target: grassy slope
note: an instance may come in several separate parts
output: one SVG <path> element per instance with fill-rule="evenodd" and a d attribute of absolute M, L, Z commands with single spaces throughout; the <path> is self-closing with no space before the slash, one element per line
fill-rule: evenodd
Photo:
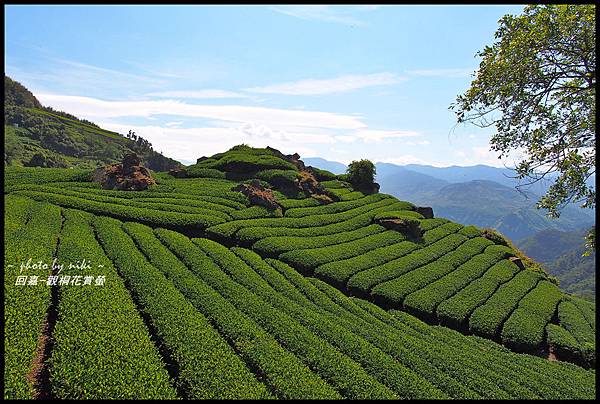
<path fill-rule="evenodd" d="M 178 162 L 163 156 L 152 150 L 143 150 L 136 146 L 134 142 L 115 132 L 108 131 L 79 120 L 69 118 L 37 108 L 26 108 L 10 105 L 5 113 L 5 164 L 20 166 L 27 165 L 34 154 L 42 154 L 52 161 L 53 166 L 85 168 L 119 162 L 125 153 L 135 152 L 139 154 L 145 164 L 153 170 L 166 170 L 179 166 Z M 50 135 L 46 135 L 46 127 L 55 131 Z"/>

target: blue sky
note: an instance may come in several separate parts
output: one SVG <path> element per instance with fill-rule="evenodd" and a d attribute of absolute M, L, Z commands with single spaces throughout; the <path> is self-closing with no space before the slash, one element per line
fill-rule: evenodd
<path fill-rule="evenodd" d="M 97 123 L 103 127 L 125 133 L 130 129 L 153 142 L 155 149 L 186 164 L 203 155 L 211 155 L 240 143 L 275 147 L 287 153 L 299 152 L 303 157 L 320 157 L 345 163 L 361 158 L 400 164 L 416 163 L 440 166 L 485 164 L 499 166 L 512 164 L 514 159 L 499 160 L 488 148 L 493 129 L 482 130 L 471 126 L 455 126 L 455 116 L 448 108 L 458 94 L 466 90 L 479 63 L 475 53 L 493 41 L 499 17 L 522 12 L 523 6 L 64 6 L 5 6 L 5 73 L 30 89 L 43 103 Z"/>

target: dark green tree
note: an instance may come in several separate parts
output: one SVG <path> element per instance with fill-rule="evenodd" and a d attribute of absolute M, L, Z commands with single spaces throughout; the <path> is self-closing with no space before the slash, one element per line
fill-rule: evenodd
<path fill-rule="evenodd" d="M 366 159 L 363 159 L 358 161 L 352 161 L 347 168 L 348 180 L 352 185 L 359 187 L 367 187 L 373 184 L 375 179 L 376 171 L 375 165 L 371 161 Z"/>
<path fill-rule="evenodd" d="M 561 209 L 569 203 L 576 202 L 585 208 L 595 208 L 595 188 L 588 183 L 595 172 L 595 82 L 595 5 L 528 5 L 520 16 L 506 15 L 500 19 L 494 43 L 476 54 L 483 59 L 469 89 L 449 107 L 455 111 L 459 123 L 468 122 L 480 127 L 496 127 L 496 132 L 491 139 L 491 150 L 499 153 L 499 158 L 516 151 L 524 156 L 516 167 L 516 177 L 527 181 L 521 186 L 526 186 L 545 178 L 553 178 L 550 187 L 537 203 L 537 207 L 546 209 L 551 217 L 559 217 Z"/>

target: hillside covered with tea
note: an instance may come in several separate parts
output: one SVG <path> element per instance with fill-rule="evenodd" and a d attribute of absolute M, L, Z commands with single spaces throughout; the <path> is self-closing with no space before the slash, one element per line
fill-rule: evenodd
<path fill-rule="evenodd" d="M 556 282 L 497 234 L 437 217 L 431 209 L 378 192 L 378 185 L 358 183 L 349 175 L 337 175 L 304 164 L 299 156 L 241 145 L 220 154 L 199 158 L 195 165 L 156 174 L 145 190 L 124 191 L 111 188 L 96 169 L 5 167 L 5 398 L 402 398 L 591 399 L 595 397 L 595 305 L 563 292 Z M 77 262 L 84 259 L 93 264 L 86 270 L 71 267 L 59 273 L 70 278 L 66 283 L 46 286 L 46 278 L 60 275 L 52 266 L 21 274 L 19 264 L 31 258 L 33 262 Z M 72 282 L 83 273 L 104 278 L 103 286 L 82 286 Z M 21 275 L 39 275 L 39 285 L 16 286 Z"/>

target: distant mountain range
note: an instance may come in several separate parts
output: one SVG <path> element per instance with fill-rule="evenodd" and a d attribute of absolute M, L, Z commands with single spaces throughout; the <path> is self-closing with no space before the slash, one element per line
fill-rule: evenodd
<path fill-rule="evenodd" d="M 595 223 L 594 212 L 590 210 L 584 210 L 574 205 L 566 207 L 558 220 L 546 218 L 545 212 L 535 208 L 535 204 L 548 187 L 551 181 L 540 182 L 520 191 L 514 188 L 519 184 L 512 170 L 481 165 L 465 167 L 456 166 L 446 167 L 437 167 L 413 164 L 402 166 L 386 163 L 376 163 L 377 181 L 381 186 L 380 191 L 417 204 L 433 207 L 435 215 L 462 223 L 494 228 L 514 241 L 533 235 L 539 231 L 549 229 L 564 231 L 571 231 L 589 227 Z M 318 158 L 305 158 L 303 162 L 337 173 L 344 173 L 346 166 L 340 163 Z"/>
<path fill-rule="evenodd" d="M 542 264 L 549 273 L 559 279 L 561 288 L 567 292 L 586 298 L 595 300 L 595 254 L 586 257 L 582 256 L 585 249 L 583 242 L 585 230 L 566 232 L 549 229 L 541 231 L 530 237 L 517 241 L 516 245 L 529 256 Z"/>
<path fill-rule="evenodd" d="M 302 161 L 307 165 L 313 166 L 321 169 L 329 171 L 335 174 L 341 174 L 345 173 L 347 166 L 342 163 L 328 160 L 318 157 L 312 158 L 302 158 Z"/>

